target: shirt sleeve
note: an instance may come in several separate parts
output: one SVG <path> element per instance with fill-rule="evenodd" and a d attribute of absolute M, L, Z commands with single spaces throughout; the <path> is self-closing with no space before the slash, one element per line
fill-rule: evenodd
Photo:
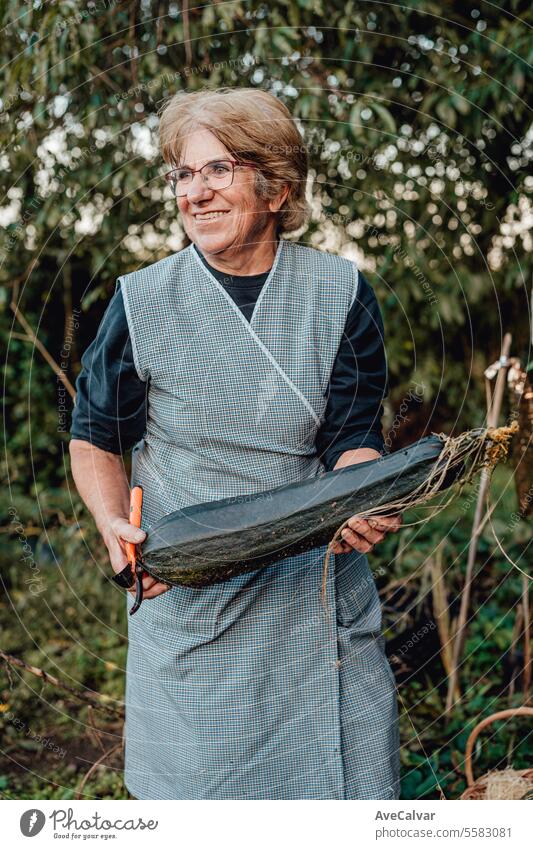
<path fill-rule="evenodd" d="M 147 383 L 141 380 L 135 367 L 131 342 L 121 291 L 118 287 L 110 302 L 98 329 L 97 336 L 82 356 L 82 368 L 76 382 L 76 403 L 73 410 L 71 426 L 71 437 L 89 442 L 99 448 L 115 454 L 122 454 L 142 438 L 146 429 L 147 407 Z"/>
<path fill-rule="evenodd" d="M 356 448 L 369 447 L 385 454 L 385 447 L 381 424 L 383 409 L 382 402 L 388 393 L 388 381 L 382 316 L 375 294 L 363 274 L 359 272 L 359 282 L 356 297 L 348 315 L 343 335 L 331 374 L 324 422 L 318 432 L 316 440 L 317 453 L 327 470 L 332 470 L 343 452 Z"/>

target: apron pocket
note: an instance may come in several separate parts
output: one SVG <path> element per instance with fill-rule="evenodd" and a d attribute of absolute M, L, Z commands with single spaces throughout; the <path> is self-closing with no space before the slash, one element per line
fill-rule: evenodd
<path fill-rule="evenodd" d="M 381 627 L 381 610 L 379 598 L 372 573 L 370 569 L 366 555 L 353 551 L 346 554 L 335 555 L 335 577 L 337 624 L 361 633 L 379 632 Z"/>

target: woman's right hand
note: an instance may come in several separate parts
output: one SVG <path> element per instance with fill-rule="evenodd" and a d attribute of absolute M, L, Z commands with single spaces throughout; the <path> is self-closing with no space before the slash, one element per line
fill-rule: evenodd
<path fill-rule="evenodd" d="M 115 574 L 119 573 L 128 565 L 125 542 L 129 542 L 139 545 L 146 539 L 146 532 L 130 523 L 126 518 L 118 517 L 112 520 L 106 532 L 103 536 L 108 552 L 111 565 Z M 162 594 L 172 588 L 145 573 L 142 578 L 143 588 L 143 599 L 150 599 Z M 127 591 L 135 595 L 135 584 Z"/>

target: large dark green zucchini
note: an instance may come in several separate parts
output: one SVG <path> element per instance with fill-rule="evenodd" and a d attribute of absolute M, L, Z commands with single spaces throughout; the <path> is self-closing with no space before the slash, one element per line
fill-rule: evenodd
<path fill-rule="evenodd" d="M 407 448 L 375 460 L 330 472 L 303 481 L 247 496 L 227 498 L 184 508 L 166 516 L 151 528 L 142 549 L 143 561 L 147 572 L 168 584 L 200 587 L 227 580 L 244 572 L 252 571 L 329 542 L 340 525 L 355 513 L 395 502 L 407 496 L 426 480 L 438 461 L 444 442 L 437 436 L 431 436 L 420 440 Z M 460 470 L 456 468 L 447 474 L 441 488 L 448 486 L 454 481 Z"/>

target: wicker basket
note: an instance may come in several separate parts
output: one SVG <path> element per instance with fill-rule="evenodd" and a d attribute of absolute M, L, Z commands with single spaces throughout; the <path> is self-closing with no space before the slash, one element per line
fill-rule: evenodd
<path fill-rule="evenodd" d="M 533 769 L 529 769 L 517 771 L 510 769 L 490 772 L 475 780 L 473 775 L 472 764 L 472 753 L 475 742 L 481 731 L 494 722 L 503 719 L 525 715 L 533 717 L 533 708 L 525 707 L 499 711 L 481 721 L 472 731 L 467 740 L 465 755 L 465 773 L 468 786 L 459 799 L 466 800 L 482 800 L 487 799 L 487 789 L 492 785 L 492 793 L 491 798 L 516 798 L 516 795 L 505 795 L 505 788 L 514 786 L 515 791 L 520 788 L 520 798 L 530 798 L 533 791 Z M 494 789 L 500 784 L 503 795 L 494 795 Z"/>

